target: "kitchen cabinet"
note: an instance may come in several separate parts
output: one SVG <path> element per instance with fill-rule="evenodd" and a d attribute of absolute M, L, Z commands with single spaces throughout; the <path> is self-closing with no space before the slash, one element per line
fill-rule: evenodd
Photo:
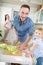
<path fill-rule="evenodd" d="M 43 23 L 34 23 L 35 28 L 43 28 Z"/>

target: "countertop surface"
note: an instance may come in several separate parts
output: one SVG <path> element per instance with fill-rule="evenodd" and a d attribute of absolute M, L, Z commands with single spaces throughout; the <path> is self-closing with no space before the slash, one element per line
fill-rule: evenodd
<path fill-rule="evenodd" d="M 27 64 L 32 65 L 32 58 L 30 56 L 29 58 L 24 56 L 25 55 L 19 56 L 8 55 L 4 55 L 3 52 L 3 50 L 0 50 L 0 62 L 5 62 L 10 63 L 14 63 Z"/>

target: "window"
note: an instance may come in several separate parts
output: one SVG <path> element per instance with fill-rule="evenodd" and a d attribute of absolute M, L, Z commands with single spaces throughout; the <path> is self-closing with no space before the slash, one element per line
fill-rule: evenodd
<path fill-rule="evenodd" d="M 39 13 L 38 23 L 39 21 L 39 23 L 43 23 L 43 9 L 41 9 Z"/>

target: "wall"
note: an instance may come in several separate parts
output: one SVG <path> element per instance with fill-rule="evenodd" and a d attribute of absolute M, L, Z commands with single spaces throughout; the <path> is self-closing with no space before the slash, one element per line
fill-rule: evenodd
<path fill-rule="evenodd" d="M 12 9 L 13 8 L 5 7 L 0 7 L 1 9 L 1 17 L 0 15 L 1 19 L 1 25 L 4 25 L 5 21 L 4 22 L 5 16 L 5 14 L 9 14 L 9 15 L 11 19 L 11 15 L 12 11 L 11 13 Z"/>
<path fill-rule="evenodd" d="M 13 17 L 13 12 L 14 10 L 17 11 L 19 10 L 19 6 L 8 4 L 4 3 L 6 4 L 1 4 L 0 7 L 0 29 L 2 29 L 2 36 L 4 36 L 4 27 L 3 26 L 5 22 L 4 19 L 5 14 L 9 14 L 10 15 L 10 19 L 14 18 Z M 7 40 L 11 42 L 12 44 L 14 41 L 14 36 L 15 38 L 14 33 L 11 29 L 6 39 Z"/>
<path fill-rule="evenodd" d="M 19 11 L 20 8 L 20 5 L 12 5 L 13 4 L 1 3 L 0 7 L 2 8 L 3 11 L 1 12 L 3 14 L 1 15 L 2 17 L 1 18 L 4 17 L 4 14 L 8 13 L 10 16 L 12 18 L 13 17 L 13 11 Z M 31 7 L 30 14 L 29 17 L 32 18 L 33 21 L 34 23 L 36 21 L 36 17 L 35 17 L 35 10 L 37 9 L 35 7 Z M 3 15 L 3 16 L 2 16 Z"/>
<path fill-rule="evenodd" d="M 5 14 L 9 14 L 11 19 L 13 18 L 13 12 L 15 11 L 19 11 L 20 7 L 20 5 L 15 5 L 4 3 L 3 5 L 3 2 L 0 6 L 0 20 L 1 22 L 0 23 L 1 27 L 0 27 L 3 31 L 4 19 Z M 35 15 L 36 11 L 35 13 L 36 8 L 32 8 L 31 6 L 30 14 L 29 17 L 32 18 L 33 22 L 37 21 L 36 20 L 36 13 Z M 7 40 L 12 41 L 10 42 L 14 41 L 14 34 L 13 36 L 14 32 L 10 31 L 8 35 Z M 2 34 L 4 35 L 4 30 Z"/>
<path fill-rule="evenodd" d="M 0 8 L 0 22 L 1 20 L 1 6 Z M 0 23 L 0 28 L 1 26 L 1 21 Z"/>

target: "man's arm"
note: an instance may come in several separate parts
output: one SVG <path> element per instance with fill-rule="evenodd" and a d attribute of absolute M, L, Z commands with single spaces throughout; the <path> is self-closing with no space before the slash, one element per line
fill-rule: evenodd
<path fill-rule="evenodd" d="M 14 27 L 13 29 L 15 38 L 14 37 L 14 41 L 15 45 L 18 41 L 18 37 L 16 33 L 16 29 Z"/>
<path fill-rule="evenodd" d="M 22 43 L 24 44 L 21 45 L 25 46 L 23 47 L 28 46 L 28 42 L 31 40 L 32 36 L 28 36 L 26 40 L 24 40 L 26 41 Z"/>
<path fill-rule="evenodd" d="M 33 36 L 28 36 L 25 42 L 22 43 L 19 48 L 21 51 L 27 48 L 28 48 L 28 43 L 32 37 Z"/>
<path fill-rule="evenodd" d="M 31 39 L 33 35 L 34 31 L 34 25 L 31 19 L 30 21 L 30 25 L 28 31 L 29 36 L 27 38 L 23 44 L 25 47 Z"/>
<path fill-rule="evenodd" d="M 16 30 L 17 29 L 13 28 L 14 34 L 16 34 Z"/>
<path fill-rule="evenodd" d="M 24 47 L 28 46 L 28 43 L 31 39 L 34 32 L 34 27 L 33 22 L 30 22 L 30 26 L 28 30 L 28 34 L 29 34 L 26 40 L 21 44 L 21 48 Z"/>

